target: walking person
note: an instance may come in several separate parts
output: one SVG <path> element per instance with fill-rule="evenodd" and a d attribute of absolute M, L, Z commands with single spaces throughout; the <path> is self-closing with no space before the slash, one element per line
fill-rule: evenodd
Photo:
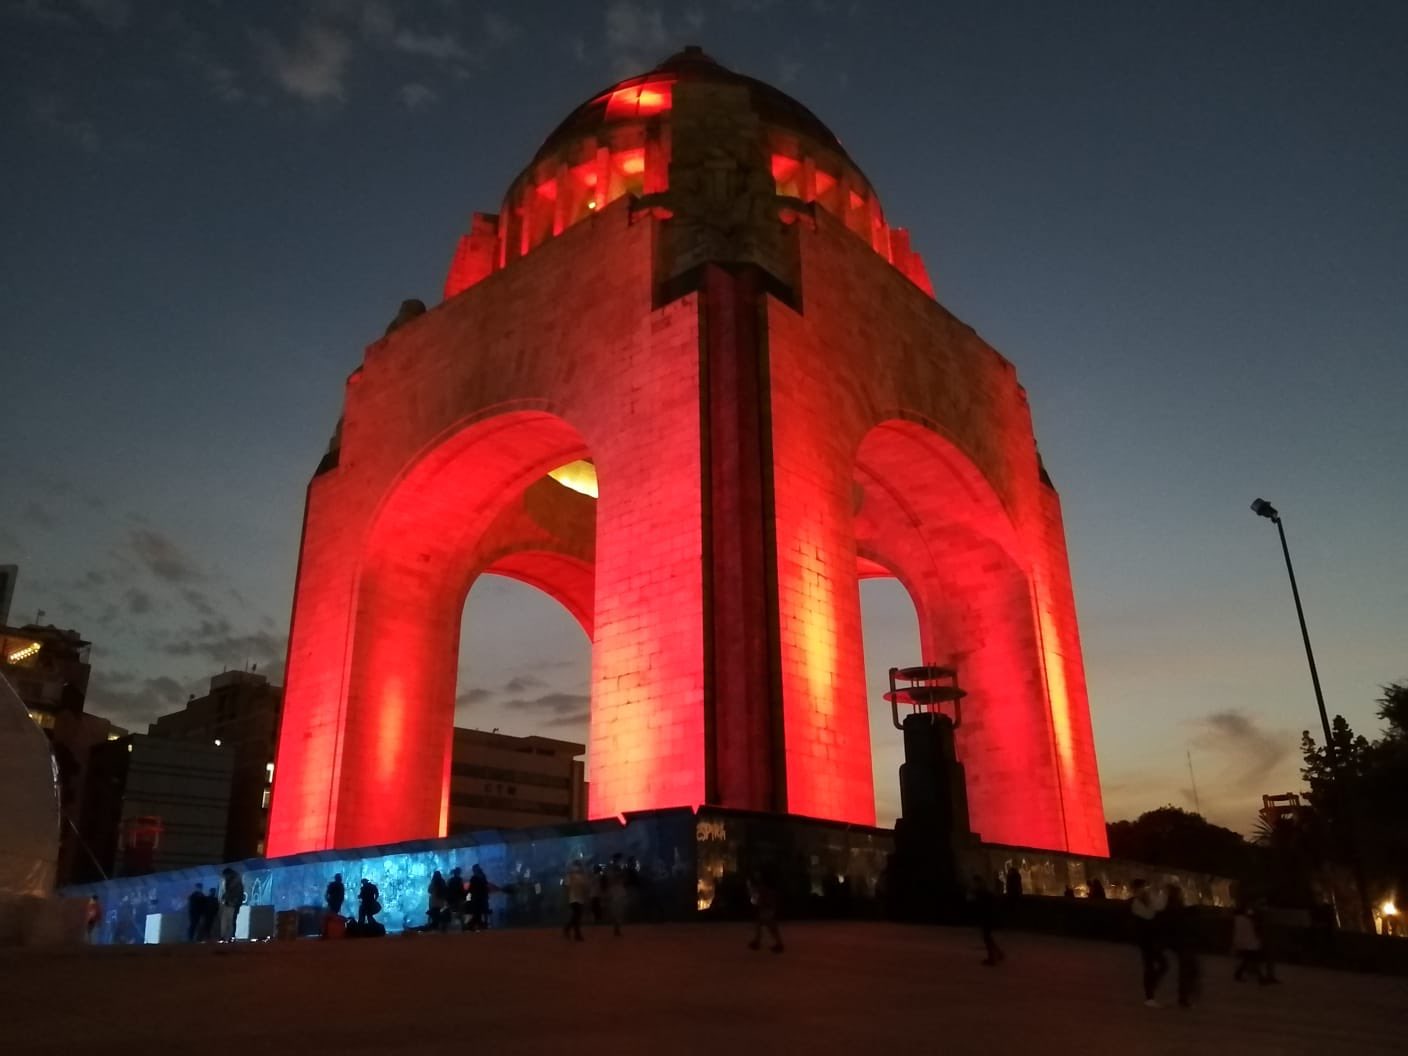
<path fill-rule="evenodd" d="M 469 931 L 487 930 L 489 907 L 489 896 L 491 887 L 481 866 L 477 863 L 472 868 L 468 886 Z"/>
<path fill-rule="evenodd" d="M 1273 963 L 1267 949 L 1261 913 L 1247 900 L 1238 900 L 1233 921 L 1233 952 L 1238 961 L 1233 978 L 1240 983 L 1249 970 L 1261 985 L 1278 984 Z"/>
<path fill-rule="evenodd" d="M 1141 877 L 1132 881 L 1131 909 L 1135 939 L 1141 958 L 1145 1006 L 1153 1008 L 1161 1007 L 1156 996 L 1158 987 L 1169 966 L 1164 955 L 1159 916 L 1164 905 Z"/>
<path fill-rule="evenodd" d="M 973 874 L 971 895 L 975 917 L 986 952 L 985 959 L 980 963 L 986 966 L 996 966 L 1005 959 L 1005 955 L 995 940 L 995 930 L 997 926 L 997 899 L 986 878 L 980 874 Z"/>
<path fill-rule="evenodd" d="M 583 910 L 590 897 L 590 880 L 580 860 L 571 863 L 564 879 L 564 885 L 568 902 L 569 916 L 563 930 L 564 938 L 574 939 L 579 942 L 584 940 L 581 926 Z"/>
<path fill-rule="evenodd" d="M 245 902 L 245 891 L 241 876 L 233 869 L 228 867 L 221 872 L 223 877 L 219 899 L 219 942 L 231 942 L 235 941 L 239 909 Z"/>
<path fill-rule="evenodd" d="M 1162 936 L 1164 941 L 1177 957 L 1178 965 L 1177 988 L 1179 1007 L 1189 1009 L 1198 995 L 1200 987 L 1200 970 L 1190 911 L 1181 888 L 1175 884 L 1167 886 L 1165 907 L 1160 915 Z"/>
<path fill-rule="evenodd" d="M 325 893 L 325 898 L 328 915 L 340 916 L 346 893 L 341 873 L 336 873 L 327 886 Z"/>
<path fill-rule="evenodd" d="M 755 925 L 753 937 L 748 948 L 755 951 L 760 949 L 763 933 L 767 932 L 772 938 L 771 953 L 781 954 L 784 949 L 777 920 L 779 899 L 777 888 L 769 869 L 764 868 L 754 872 L 749 881 L 749 895 L 755 911 Z"/>

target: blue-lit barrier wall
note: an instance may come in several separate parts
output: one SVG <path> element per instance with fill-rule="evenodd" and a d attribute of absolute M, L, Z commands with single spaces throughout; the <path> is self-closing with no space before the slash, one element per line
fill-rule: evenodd
<path fill-rule="evenodd" d="M 884 911 L 887 860 L 893 850 L 893 831 L 787 816 L 704 808 L 695 812 L 682 808 L 629 815 L 625 824 L 613 819 L 524 830 L 485 831 L 440 839 L 231 863 L 244 879 L 247 904 L 286 910 L 310 909 L 303 922 L 317 926 L 328 880 L 341 872 L 347 892 L 343 913 L 356 915 L 358 886 L 365 876 L 378 886 L 383 909 L 378 918 L 391 933 L 426 925 L 430 874 L 481 865 L 494 889 L 489 902 L 492 927 L 555 925 L 566 917 L 563 877 L 571 861 L 604 866 L 616 852 L 638 863 L 640 884 L 631 890 L 630 919 L 652 921 L 744 916 L 750 911 L 746 879 L 762 868 L 776 881 L 785 915 L 797 917 L 880 916 Z M 1046 851 L 976 844 L 962 853 L 964 871 L 1000 877 L 1015 866 L 1022 875 L 1024 892 L 1039 896 L 1086 895 L 1089 876 L 1100 875 L 1112 900 L 1125 896 L 1128 877 L 1139 875 L 1157 882 L 1179 881 L 1196 904 L 1226 906 L 1230 887 L 1225 879 L 1116 861 L 1088 859 Z M 69 887 L 63 896 L 98 896 L 104 913 L 93 940 L 102 943 L 142 943 L 148 914 L 184 914 L 194 885 L 218 886 L 222 864 Z"/>
<path fill-rule="evenodd" d="M 348 897 L 342 912 L 356 915 L 359 882 L 364 876 L 378 885 L 383 911 L 378 918 L 391 933 L 427 923 L 428 885 L 434 869 L 448 876 L 458 866 L 468 878 L 471 865 L 480 864 L 495 890 L 489 899 L 492 927 L 561 923 L 566 909 L 561 883 L 568 863 L 580 858 L 588 864 L 605 864 L 616 852 L 638 861 L 641 881 L 633 900 L 632 915 L 636 920 L 679 919 L 693 914 L 696 903 L 696 816 L 686 808 L 631 816 L 625 825 L 616 820 L 578 823 L 528 830 L 485 831 L 454 837 L 231 863 L 244 880 L 248 905 L 271 905 L 280 911 L 323 906 L 326 886 L 334 874 L 342 873 Z M 98 896 L 104 913 L 93 940 L 100 943 L 142 943 L 148 913 L 186 913 L 188 898 L 196 884 L 218 885 L 223 865 L 76 885 L 61 892 L 66 896 Z"/>

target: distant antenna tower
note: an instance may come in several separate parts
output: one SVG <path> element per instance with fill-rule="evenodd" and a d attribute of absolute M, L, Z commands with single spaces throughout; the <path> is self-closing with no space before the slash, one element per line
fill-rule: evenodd
<path fill-rule="evenodd" d="M 1186 751 L 1188 769 L 1192 786 L 1192 792 L 1195 804 L 1195 809 L 1198 814 L 1202 815 L 1201 807 L 1191 755 L 1191 750 Z"/>

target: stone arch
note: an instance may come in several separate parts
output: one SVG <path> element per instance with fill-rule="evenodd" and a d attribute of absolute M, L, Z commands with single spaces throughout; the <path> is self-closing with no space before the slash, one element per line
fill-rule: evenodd
<path fill-rule="evenodd" d="M 966 453 L 936 425 L 912 415 L 883 419 L 863 436 L 855 457 L 857 555 L 871 569 L 890 570 L 905 585 L 917 609 L 923 658 L 895 658 L 955 665 L 970 695 L 956 742 L 967 773 L 972 826 L 986 841 L 1034 846 L 1065 846 L 1067 842 L 1051 725 L 1043 654 L 1029 559 L 1013 517 L 999 495 Z M 1054 805 L 1057 809 L 1035 809 L 1037 803 Z"/>
<path fill-rule="evenodd" d="M 360 843 L 444 834 L 446 822 L 458 645 L 465 596 L 477 575 L 492 571 L 526 580 L 560 601 L 590 631 L 591 574 L 582 539 L 561 540 L 531 517 L 528 494 L 543 483 L 547 471 L 589 454 L 581 434 L 563 418 L 545 411 L 518 409 L 480 417 L 441 437 L 398 476 L 380 503 L 363 544 L 355 581 L 349 664 L 338 765 L 359 776 L 357 780 L 335 783 L 338 813 L 355 819 Z"/>

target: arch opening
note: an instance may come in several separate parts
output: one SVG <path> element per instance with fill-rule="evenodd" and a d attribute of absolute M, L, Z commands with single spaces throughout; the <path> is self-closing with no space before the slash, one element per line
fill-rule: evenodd
<path fill-rule="evenodd" d="M 586 817 L 585 759 L 590 709 L 591 643 L 586 623 L 570 607 L 577 568 L 565 580 L 551 574 L 564 567 L 558 555 L 512 555 L 511 564 L 551 556 L 553 565 L 526 576 L 505 572 L 500 561 L 475 579 L 465 600 L 460 624 L 451 771 L 448 792 L 447 834 L 490 828 L 518 828 L 562 823 Z"/>
<path fill-rule="evenodd" d="M 359 780 L 333 783 L 341 845 L 443 835 L 448 831 L 460 628 L 467 595 L 475 581 L 486 573 L 517 579 L 554 596 L 590 634 L 596 503 L 547 476 L 553 470 L 589 455 L 583 438 L 565 419 L 540 411 L 510 411 L 468 424 L 437 443 L 402 474 L 385 497 L 368 533 L 358 574 L 339 768 L 348 768 Z"/>
<path fill-rule="evenodd" d="M 856 455 L 856 532 L 860 571 L 891 570 L 914 601 L 921 655 L 899 661 L 937 663 L 956 667 L 968 697 L 955 743 L 966 772 L 972 829 L 989 842 L 1060 848 L 1067 846 L 1064 806 L 1034 594 L 1024 548 L 1007 507 L 972 460 L 936 428 L 919 421 L 894 419 L 879 424 L 865 436 Z"/>

